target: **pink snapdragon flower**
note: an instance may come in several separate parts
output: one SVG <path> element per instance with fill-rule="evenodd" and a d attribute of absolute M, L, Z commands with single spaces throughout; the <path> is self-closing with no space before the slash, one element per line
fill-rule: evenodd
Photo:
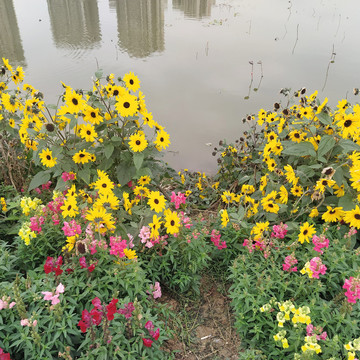
<path fill-rule="evenodd" d="M 274 238 L 282 239 L 286 236 L 287 232 L 288 225 L 286 224 L 280 223 L 280 225 L 274 225 L 273 228 L 273 232 L 271 233 L 271 237 L 276 237 Z"/>
<path fill-rule="evenodd" d="M 124 250 L 127 246 L 127 242 L 124 238 L 124 240 L 119 236 L 115 237 L 111 236 L 110 239 L 110 247 L 111 247 L 110 251 L 109 251 L 111 255 L 119 256 L 120 258 L 125 257 Z"/>
<path fill-rule="evenodd" d="M 75 174 L 73 173 L 63 172 L 61 176 L 64 182 L 71 180 L 74 180 L 75 178 Z"/>
<path fill-rule="evenodd" d="M 179 209 L 180 205 L 186 203 L 186 197 L 184 193 L 178 192 L 177 196 L 173 190 L 171 197 L 171 203 L 172 201 L 175 205 L 175 209 Z"/>
<path fill-rule="evenodd" d="M 77 223 L 75 219 L 73 219 L 69 222 L 71 223 L 65 221 L 64 224 L 64 226 L 62 228 L 63 231 L 65 236 L 75 236 L 78 234 L 80 235 L 82 231 L 81 228 L 82 227 L 78 224 Z"/>
<path fill-rule="evenodd" d="M 54 305 L 58 304 L 60 302 L 59 298 L 59 294 L 64 293 L 64 286 L 60 283 L 57 287 L 55 293 L 50 292 L 46 291 L 41 293 L 44 295 L 44 300 L 51 301 L 51 304 Z"/>
<path fill-rule="evenodd" d="M 5 309 L 10 309 L 16 305 L 16 302 L 10 302 L 11 298 L 4 295 L 0 300 L 0 310 Z"/>
<path fill-rule="evenodd" d="M 160 283 L 159 282 L 155 282 L 155 284 L 150 286 L 151 291 L 147 291 L 147 293 L 152 294 L 153 298 L 156 299 L 161 297 L 162 296 Z"/>
<path fill-rule="evenodd" d="M 312 239 L 313 244 L 315 245 L 314 250 L 320 253 L 321 255 L 325 251 L 321 250 L 324 248 L 328 248 L 329 246 L 329 241 L 323 234 L 319 236 L 315 235 L 314 235 Z"/>
<path fill-rule="evenodd" d="M 308 324 L 306 328 L 307 336 L 311 336 L 316 335 L 316 339 L 319 341 L 320 340 L 326 340 L 327 338 L 327 333 L 324 331 L 323 333 L 323 328 L 321 327 L 315 327 L 311 324 Z"/>
<path fill-rule="evenodd" d="M 323 263 L 322 265 L 322 260 L 318 257 L 314 257 L 314 258 L 310 260 L 310 264 L 309 269 L 310 269 L 312 273 L 312 277 L 315 278 L 319 279 L 319 274 L 325 275 L 327 268 Z"/>
<path fill-rule="evenodd" d="M 124 308 L 120 308 L 117 312 L 125 316 L 126 319 L 128 319 L 132 317 L 132 313 L 135 309 L 133 302 L 130 302 L 126 304 L 125 303 Z"/>
<path fill-rule="evenodd" d="M 32 231 L 40 233 L 42 230 L 41 225 L 43 225 L 45 221 L 45 218 L 42 216 L 33 216 L 35 217 L 31 217 L 30 220 L 31 221 L 30 228 Z"/>
<path fill-rule="evenodd" d="M 345 282 L 343 286 L 343 288 L 347 290 L 345 293 L 346 298 L 347 296 L 347 300 L 349 303 L 353 303 L 355 304 L 357 299 L 360 299 L 360 279 L 357 277 L 349 277 L 351 278 L 345 280 Z"/>
<path fill-rule="evenodd" d="M 222 241 L 220 244 L 221 236 L 220 231 L 215 229 L 213 229 L 211 233 L 211 239 L 210 239 L 219 250 L 226 248 L 227 246 L 225 241 Z"/>
<path fill-rule="evenodd" d="M 294 265 L 298 263 L 298 261 L 295 257 L 294 255 L 290 255 L 286 257 L 285 260 L 284 264 L 282 264 L 283 270 L 286 271 L 291 272 L 295 272 L 297 271 L 297 267 L 295 266 Z"/>

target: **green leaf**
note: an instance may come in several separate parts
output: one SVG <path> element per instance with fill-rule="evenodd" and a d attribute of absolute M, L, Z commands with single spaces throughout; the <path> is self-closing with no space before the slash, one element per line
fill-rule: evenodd
<path fill-rule="evenodd" d="M 29 185 L 28 191 L 32 190 L 44 184 L 50 180 L 51 176 L 49 171 L 41 171 L 34 176 Z"/>
<path fill-rule="evenodd" d="M 134 164 L 136 169 L 138 170 L 140 169 L 144 159 L 144 154 L 142 153 L 135 153 L 133 154 L 133 158 Z"/>
<path fill-rule="evenodd" d="M 89 168 L 86 168 L 79 170 L 78 173 L 79 178 L 83 180 L 86 184 L 89 184 L 90 182 L 90 170 Z"/>
<path fill-rule="evenodd" d="M 114 149 L 114 145 L 111 143 L 107 143 L 106 145 L 105 143 L 104 150 L 105 156 L 108 160 L 110 158 L 113 153 Z"/>
<path fill-rule="evenodd" d="M 352 141 L 348 139 L 341 139 L 338 143 L 338 145 L 340 145 L 345 153 L 346 153 L 354 151 L 360 151 L 360 146 Z"/>
<path fill-rule="evenodd" d="M 322 124 L 327 125 L 331 125 L 333 121 L 331 117 L 329 116 L 330 115 L 324 112 L 321 112 L 321 113 L 317 115 L 318 120 L 319 119 Z"/>
<path fill-rule="evenodd" d="M 355 207 L 355 205 L 353 197 L 351 194 L 346 194 L 340 198 L 339 199 L 338 205 L 339 207 L 343 207 L 343 210 L 346 211 L 353 210 Z"/>
<path fill-rule="evenodd" d="M 283 150 L 283 154 L 289 155 L 300 156 L 306 156 L 310 155 L 312 156 L 316 155 L 313 145 L 309 142 L 301 142 L 303 143 L 298 143 L 291 145 Z"/>
<path fill-rule="evenodd" d="M 323 156 L 336 145 L 336 141 L 333 136 L 329 135 L 326 135 L 322 137 L 317 150 L 318 154 L 318 158 L 322 157 Z"/>
<path fill-rule="evenodd" d="M 64 116 L 70 119 L 70 128 L 74 128 L 77 124 L 77 120 L 75 116 L 72 114 L 68 114 L 64 115 Z"/>
<path fill-rule="evenodd" d="M 95 73 L 96 80 L 97 79 L 101 79 L 101 78 L 103 75 L 103 71 L 102 69 L 98 69 Z"/>

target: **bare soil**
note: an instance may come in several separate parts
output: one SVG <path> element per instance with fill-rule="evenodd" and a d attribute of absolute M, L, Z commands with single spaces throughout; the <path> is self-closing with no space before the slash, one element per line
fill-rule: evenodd
<path fill-rule="evenodd" d="M 175 313 L 170 325 L 174 332 L 174 338 L 168 341 L 165 348 L 169 353 L 174 354 L 174 359 L 198 360 L 202 359 L 213 360 L 234 360 L 238 359 L 240 344 L 240 340 L 233 327 L 234 318 L 231 312 L 230 304 L 230 300 L 227 296 L 228 286 L 216 280 L 207 274 L 202 280 L 200 297 L 196 300 L 182 299 L 176 294 L 164 291 L 161 301 L 172 309 Z"/>

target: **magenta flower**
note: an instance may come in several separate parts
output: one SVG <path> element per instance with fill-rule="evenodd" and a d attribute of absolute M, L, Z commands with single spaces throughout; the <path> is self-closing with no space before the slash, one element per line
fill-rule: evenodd
<path fill-rule="evenodd" d="M 152 290 L 152 294 L 154 299 L 160 298 L 162 296 L 160 283 L 159 282 L 155 282 L 155 285 L 150 285 L 150 289 Z"/>
<path fill-rule="evenodd" d="M 292 266 L 298 263 L 298 262 L 294 255 L 290 255 L 286 257 L 285 260 L 284 264 L 282 264 L 283 270 L 286 271 L 291 272 L 295 272 L 297 271 L 297 267 L 295 266 L 296 267 Z"/>
<path fill-rule="evenodd" d="M 323 252 L 322 248 L 328 248 L 329 246 L 329 241 L 326 237 L 325 239 L 325 235 L 320 235 L 320 237 L 316 235 L 314 235 L 312 239 L 313 244 L 315 245 L 314 250 L 320 253 L 321 254 L 323 254 Z"/>
<path fill-rule="evenodd" d="M 179 191 L 177 195 L 173 191 L 171 197 L 171 203 L 172 201 L 175 205 L 175 209 L 179 209 L 180 205 L 186 203 L 186 196 L 180 192 Z"/>
<path fill-rule="evenodd" d="M 347 296 L 347 300 L 349 303 L 353 303 L 355 304 L 357 299 L 360 299 L 360 280 L 359 278 L 349 277 L 351 278 L 345 280 L 345 282 L 343 286 L 343 288 L 347 290 L 345 293 L 346 298 Z"/>
<path fill-rule="evenodd" d="M 132 302 L 128 302 L 130 303 L 124 305 L 124 308 L 120 308 L 117 312 L 125 316 L 126 319 L 128 319 L 132 317 L 132 313 L 135 309 L 135 308 Z"/>
<path fill-rule="evenodd" d="M 142 338 L 144 346 L 147 347 L 149 347 L 149 349 L 152 345 L 153 341 L 150 339 Z"/>
<path fill-rule="evenodd" d="M 280 223 L 280 225 L 274 225 L 273 228 L 273 232 L 271 233 L 271 237 L 276 237 L 274 238 L 282 239 L 286 236 L 287 232 L 287 229 L 288 225 L 286 224 Z"/>
<path fill-rule="evenodd" d="M 210 239 L 219 250 L 220 250 L 227 247 L 225 241 L 222 241 L 220 244 L 221 236 L 221 235 L 219 231 L 215 229 L 213 229 L 211 233 L 211 239 Z"/>
<path fill-rule="evenodd" d="M 322 260 L 318 257 L 314 257 L 314 258 L 310 260 L 310 264 L 309 269 L 310 269 L 312 273 L 312 277 L 315 278 L 319 279 L 319 274 L 325 275 L 327 268 L 323 263 L 322 265 Z"/>

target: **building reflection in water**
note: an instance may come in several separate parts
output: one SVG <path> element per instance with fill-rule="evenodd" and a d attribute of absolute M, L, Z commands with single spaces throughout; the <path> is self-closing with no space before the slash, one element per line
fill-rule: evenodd
<path fill-rule="evenodd" d="M 89 49 L 100 46 L 101 37 L 100 30 L 99 13 L 97 0 L 47 0 L 53 38 L 56 46 L 62 48 Z"/>
<path fill-rule="evenodd" d="M 131 57 L 144 58 L 155 52 L 162 52 L 164 49 L 164 5 L 163 0 L 109 0 L 110 9 L 116 9 L 118 26 L 119 47 L 127 52 Z"/>
<path fill-rule="evenodd" d="M 215 0 L 173 0 L 172 2 L 174 10 L 175 9 L 177 9 L 183 11 L 185 15 L 189 17 L 194 18 L 210 17 L 211 15 L 211 7 L 215 4 Z"/>
<path fill-rule="evenodd" d="M 25 66 L 25 57 L 19 30 L 16 16 L 13 3 L 13 0 L 0 0 L 0 57 L 8 58 L 11 65 L 18 65 Z"/>

